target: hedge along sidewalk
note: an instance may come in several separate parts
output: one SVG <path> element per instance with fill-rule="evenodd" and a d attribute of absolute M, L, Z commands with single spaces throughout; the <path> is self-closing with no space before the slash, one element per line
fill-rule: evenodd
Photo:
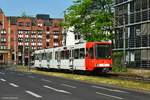
<path fill-rule="evenodd" d="M 117 86 L 129 89 L 137 90 L 141 91 L 142 90 L 148 92 L 150 92 L 150 83 L 140 82 L 142 81 L 136 81 L 121 79 L 116 79 L 107 77 L 93 76 L 80 75 L 68 73 L 53 72 L 41 71 L 35 69 L 31 69 L 30 72 L 29 69 L 26 67 L 17 67 L 16 71 L 29 72 L 33 73 L 38 74 L 52 76 L 61 77 L 69 79 L 77 80 L 86 82 L 90 83 L 99 84 L 105 84 L 110 85 Z"/>

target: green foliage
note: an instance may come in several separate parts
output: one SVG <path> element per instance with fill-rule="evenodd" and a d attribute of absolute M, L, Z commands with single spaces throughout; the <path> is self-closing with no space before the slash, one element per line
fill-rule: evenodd
<path fill-rule="evenodd" d="M 25 11 L 23 12 L 22 13 L 21 17 L 27 17 L 27 15 Z"/>
<path fill-rule="evenodd" d="M 65 13 L 65 20 L 63 24 L 64 27 L 67 28 L 73 26 L 75 27 L 75 32 L 81 33 L 87 41 L 97 41 L 108 40 L 112 39 L 112 35 L 113 29 L 112 31 L 113 21 L 112 23 L 113 16 L 111 8 L 112 0 L 75 0 L 73 5 L 68 8 Z"/>
<path fill-rule="evenodd" d="M 121 66 L 113 66 L 112 71 L 115 72 L 127 72 L 129 70 L 125 67 Z"/>
<path fill-rule="evenodd" d="M 22 11 L 21 17 L 26 18 L 31 18 L 32 16 L 27 15 L 25 11 L 23 13 Z"/>
<path fill-rule="evenodd" d="M 114 52 L 113 55 L 113 66 L 112 71 L 115 72 L 127 72 L 127 68 L 123 66 L 123 52 Z"/>

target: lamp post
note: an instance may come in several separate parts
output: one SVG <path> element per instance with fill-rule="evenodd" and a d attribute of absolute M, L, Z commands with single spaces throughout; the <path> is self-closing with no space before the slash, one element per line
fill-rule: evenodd
<path fill-rule="evenodd" d="M 123 15 L 123 59 L 124 63 L 123 64 L 125 68 L 126 66 L 126 34 L 125 36 L 126 32 L 125 27 L 126 29 L 125 24 L 125 15 Z"/>
<path fill-rule="evenodd" d="M 30 69 L 31 65 L 30 67 L 31 61 L 31 34 L 32 28 L 32 24 L 29 25 L 31 25 L 31 29 L 28 36 L 29 36 L 29 42 L 28 55 L 28 68 L 30 72 L 31 67 Z"/>

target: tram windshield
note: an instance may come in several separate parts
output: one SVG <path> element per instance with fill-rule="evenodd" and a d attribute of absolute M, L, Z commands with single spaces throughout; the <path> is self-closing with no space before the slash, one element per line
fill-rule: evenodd
<path fill-rule="evenodd" d="M 95 47 L 95 55 L 97 59 L 104 58 L 104 59 L 109 58 L 111 58 L 111 45 L 109 44 L 96 44 Z"/>

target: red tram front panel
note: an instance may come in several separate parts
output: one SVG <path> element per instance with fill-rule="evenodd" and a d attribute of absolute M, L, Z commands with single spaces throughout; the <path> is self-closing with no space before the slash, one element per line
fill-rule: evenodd
<path fill-rule="evenodd" d="M 86 70 L 89 71 L 97 70 L 98 69 L 102 71 L 102 70 L 106 69 L 110 70 L 112 68 L 112 64 L 111 51 L 112 53 L 111 47 L 111 43 L 109 42 L 87 42 L 86 47 L 86 55 L 85 62 Z"/>

